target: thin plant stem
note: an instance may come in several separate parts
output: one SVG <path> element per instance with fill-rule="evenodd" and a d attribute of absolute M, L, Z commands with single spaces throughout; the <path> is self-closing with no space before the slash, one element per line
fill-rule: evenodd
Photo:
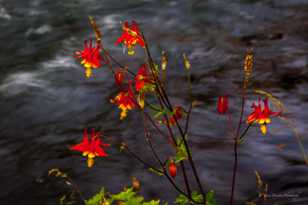
<path fill-rule="evenodd" d="M 191 191 L 189 183 L 186 172 L 186 169 L 183 161 L 181 161 L 180 164 L 183 174 L 185 184 L 187 191 L 189 195 L 190 197 L 191 195 Z M 177 143 L 171 128 L 170 125 L 168 117 L 167 117 L 165 113 L 164 117 L 166 121 L 166 125 L 170 135 L 173 141 L 173 142 L 176 146 L 177 148 Z"/>
<path fill-rule="evenodd" d="M 238 143 L 239 135 L 241 127 L 243 115 L 244 114 L 245 100 L 245 91 L 243 87 L 243 89 L 241 101 L 241 108 L 239 120 L 238 125 L 236 132 L 236 135 L 234 141 L 234 145 L 233 149 L 234 153 L 234 161 L 233 168 L 232 181 L 230 199 L 230 205 L 233 205 L 234 199 L 234 194 L 236 178 L 238 163 Z"/>
<path fill-rule="evenodd" d="M 186 172 L 186 168 L 185 167 L 184 162 L 181 161 L 180 164 L 183 174 L 183 176 L 187 192 L 190 197 L 191 197 L 191 191 L 189 183 Z M 170 137 L 172 140 L 174 145 L 177 147 L 177 143 L 171 128 L 170 126 L 168 117 L 164 113 L 164 118 L 166 122 L 166 126 L 169 133 Z M 150 120 L 155 127 L 155 128 L 159 130 L 159 128 L 157 128 L 157 126 L 150 116 L 147 115 L 147 118 L 150 119 Z M 163 105 L 160 98 L 158 98 L 158 100 L 160 103 L 161 108 L 163 108 Z"/>
<path fill-rule="evenodd" d="M 159 169 L 151 165 L 147 162 L 142 159 L 136 154 L 129 149 L 128 146 L 125 146 L 125 148 L 129 154 L 133 157 L 138 161 L 144 165 L 148 168 L 152 169 L 157 172 L 163 174 L 164 174 L 163 171 L 162 171 Z"/>
<path fill-rule="evenodd" d="M 248 125 L 239 138 L 239 140 L 245 139 L 244 138 L 245 136 L 252 125 L 252 123 L 248 124 Z"/>
<path fill-rule="evenodd" d="M 144 112 L 145 117 L 149 120 L 158 133 L 162 136 L 166 137 L 168 139 L 169 136 L 160 129 L 148 113 Z"/>
<path fill-rule="evenodd" d="M 182 162 L 180 162 L 182 171 L 185 184 L 187 192 L 190 197 L 192 196 L 191 190 L 189 185 L 188 176 L 187 178 L 186 168 L 184 162 L 180 161 Z"/>
<path fill-rule="evenodd" d="M 192 157 L 189 146 L 183 131 L 176 118 L 174 118 L 175 122 L 177 127 L 180 132 L 182 140 L 183 140 L 184 144 L 188 157 L 189 164 L 191 165 L 193 172 L 195 178 L 198 185 L 200 191 L 203 197 L 203 203 L 206 204 L 206 196 L 201 183 L 196 167 L 192 158 Z M 166 106 L 171 112 L 173 111 L 172 106 L 169 100 L 169 99 L 161 85 L 160 81 L 159 80 L 153 71 L 154 67 L 154 64 L 151 56 L 149 50 L 148 45 L 144 36 L 142 32 L 142 36 L 145 43 L 145 47 L 146 55 L 147 55 L 150 67 L 152 70 L 153 77 L 155 78 L 157 90 L 162 100 Z"/>
<path fill-rule="evenodd" d="M 144 113 L 143 111 L 144 130 L 145 134 L 145 136 L 146 140 L 155 158 L 160 165 L 163 171 L 159 173 L 161 173 L 165 175 L 165 176 L 174 187 L 178 191 L 182 194 L 186 196 L 189 200 L 195 202 L 195 203 L 199 203 L 191 198 L 191 194 L 187 194 L 176 185 L 173 179 L 169 176 L 164 164 L 161 160 L 154 148 L 151 140 L 150 133 L 148 130 L 147 125 L 145 120 L 146 120 Z M 186 173 L 185 171 L 185 176 L 187 181 Z"/>
<path fill-rule="evenodd" d="M 133 76 L 136 76 L 136 74 L 125 66 L 123 65 L 118 61 L 104 48 L 102 48 L 103 51 L 105 55 L 106 56 L 112 61 L 119 67 L 122 69 L 126 70 L 127 72 Z"/>
<path fill-rule="evenodd" d="M 190 118 L 192 110 L 192 103 L 190 103 L 189 110 L 188 109 L 186 120 L 184 132 L 185 136 L 187 135 L 189 126 Z"/>

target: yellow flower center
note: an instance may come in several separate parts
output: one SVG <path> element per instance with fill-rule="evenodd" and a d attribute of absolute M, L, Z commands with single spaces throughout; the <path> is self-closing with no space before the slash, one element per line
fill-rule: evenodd
<path fill-rule="evenodd" d="M 262 124 L 261 126 L 260 124 L 260 129 L 262 134 L 265 135 L 267 131 L 267 129 L 266 124 Z"/>
<path fill-rule="evenodd" d="M 87 165 L 90 169 L 94 164 L 94 158 L 92 158 L 88 157 L 87 161 Z"/>

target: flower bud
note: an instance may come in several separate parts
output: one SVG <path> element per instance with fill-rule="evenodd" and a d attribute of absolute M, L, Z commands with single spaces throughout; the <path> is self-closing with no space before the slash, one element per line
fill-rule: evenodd
<path fill-rule="evenodd" d="M 219 96 L 217 106 L 217 110 L 219 114 L 225 114 L 227 112 L 228 108 L 228 96 Z"/>
<path fill-rule="evenodd" d="M 117 85 L 119 86 L 121 85 L 123 81 L 125 76 L 125 72 L 124 71 L 119 69 L 120 70 L 116 70 L 114 74 L 114 78 Z"/>
<path fill-rule="evenodd" d="M 175 178 L 177 174 L 177 167 L 173 160 L 170 160 L 169 165 L 168 169 L 169 167 L 169 173 L 171 177 Z"/>
<path fill-rule="evenodd" d="M 139 191 L 141 186 L 140 183 L 140 182 L 136 177 L 132 177 L 132 186 L 134 190 L 135 191 Z"/>

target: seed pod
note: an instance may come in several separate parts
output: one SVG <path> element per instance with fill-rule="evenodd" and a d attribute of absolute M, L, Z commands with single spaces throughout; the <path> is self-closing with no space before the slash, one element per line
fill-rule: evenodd
<path fill-rule="evenodd" d="M 249 49 L 246 54 L 244 62 L 244 88 L 246 89 L 248 85 L 249 79 L 252 73 L 253 65 L 253 53 L 252 49 Z"/>
<path fill-rule="evenodd" d="M 90 26 L 91 24 L 93 31 L 94 29 L 96 40 L 99 44 L 101 41 L 102 36 L 101 32 L 98 27 L 96 23 L 96 22 L 92 16 L 87 17 L 89 18 Z"/>
<path fill-rule="evenodd" d="M 161 62 L 161 66 L 162 70 L 166 70 L 168 61 L 168 59 L 165 51 L 162 51 Z"/>
<path fill-rule="evenodd" d="M 177 167 L 173 160 L 171 159 L 169 163 L 169 173 L 171 177 L 175 178 L 177 174 Z"/>

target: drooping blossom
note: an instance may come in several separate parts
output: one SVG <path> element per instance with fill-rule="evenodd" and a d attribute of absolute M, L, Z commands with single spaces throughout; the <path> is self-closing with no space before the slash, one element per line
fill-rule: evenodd
<path fill-rule="evenodd" d="M 100 53 L 100 51 L 101 49 L 99 44 L 97 43 L 92 43 L 92 40 L 87 41 L 87 39 L 84 43 L 84 49 L 80 51 L 76 51 L 74 56 L 82 61 L 80 63 L 84 66 L 85 70 L 85 74 L 88 79 L 92 74 L 92 70 L 93 68 L 96 69 L 100 67 L 101 65 L 102 57 Z"/>
<path fill-rule="evenodd" d="M 224 95 L 226 96 L 219 96 L 218 99 L 217 106 L 217 110 L 219 114 L 225 114 L 227 112 L 228 108 L 228 96 Z"/>
<path fill-rule="evenodd" d="M 135 77 L 135 88 L 137 92 L 146 91 L 147 91 L 153 88 L 151 77 L 149 74 L 146 64 L 143 64 L 138 70 L 137 75 Z"/>
<path fill-rule="evenodd" d="M 101 135 L 101 132 L 95 132 L 93 128 L 91 134 L 90 140 L 89 138 L 87 129 L 84 129 L 83 139 L 81 143 L 78 144 L 71 147 L 70 149 L 73 150 L 77 151 L 82 152 L 83 156 L 87 157 L 87 165 L 90 169 L 94 164 L 94 158 L 97 157 L 105 157 L 109 155 L 105 152 L 104 147 L 108 147 L 111 145 L 103 143 L 101 139 L 100 140 Z"/>
<path fill-rule="evenodd" d="M 171 177 L 175 178 L 177 174 L 177 167 L 174 161 L 172 160 L 170 160 L 168 168 L 169 173 Z"/>
<path fill-rule="evenodd" d="M 142 47 L 144 48 L 145 47 L 145 43 L 140 32 L 138 24 L 134 21 L 133 20 L 131 25 L 126 21 L 125 21 L 122 28 L 123 29 L 123 33 L 122 34 L 117 40 L 115 43 L 117 45 L 121 43 L 128 48 L 128 55 L 132 55 L 135 53 L 134 48 L 135 45 L 138 44 Z"/>
<path fill-rule="evenodd" d="M 125 118 L 127 115 L 128 111 L 133 109 L 136 108 L 136 102 L 134 96 L 133 90 L 132 90 L 130 85 L 129 85 L 127 90 L 123 91 L 120 92 L 115 98 L 110 100 L 111 102 L 112 103 L 118 106 L 119 109 L 121 109 L 120 118 L 121 120 Z"/>
<path fill-rule="evenodd" d="M 258 101 L 258 102 L 257 106 L 255 102 L 252 104 L 253 112 L 248 116 L 246 121 L 247 121 L 248 124 L 254 123 L 258 123 L 260 125 L 260 129 L 262 134 L 265 135 L 267 131 L 267 127 L 266 127 L 271 121 L 270 117 L 277 116 L 282 112 L 273 112 L 269 107 L 268 103 L 268 99 L 267 98 L 263 100 L 263 107 L 262 107 L 260 98 Z"/>
<path fill-rule="evenodd" d="M 119 69 L 115 71 L 114 76 L 115 81 L 118 86 L 121 86 L 125 77 L 126 73 L 124 70 L 120 69 Z"/>

